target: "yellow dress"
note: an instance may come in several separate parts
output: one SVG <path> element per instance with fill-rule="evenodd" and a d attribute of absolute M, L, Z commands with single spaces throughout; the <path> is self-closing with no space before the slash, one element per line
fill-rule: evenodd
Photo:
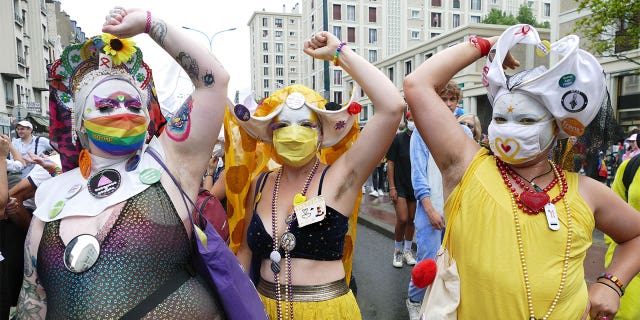
<path fill-rule="evenodd" d="M 620 306 L 618 312 L 615 317 L 616 320 L 636 320 L 640 319 L 640 275 L 636 275 L 627 286 L 625 292 L 620 301 Z M 640 185 L 635 178 L 629 186 L 628 199 L 626 193 L 626 189 L 622 181 L 622 177 L 629 160 L 625 160 L 619 167 L 612 185 L 612 190 L 615 192 L 624 200 L 637 210 L 640 210 Z M 605 235 L 605 240 L 609 247 L 605 256 L 605 268 L 609 265 L 612 259 L 615 248 L 618 245 L 609 237 Z"/>
<path fill-rule="evenodd" d="M 461 300 L 458 312 L 458 320 L 475 319 L 529 319 L 528 302 L 516 235 L 515 224 L 509 189 L 505 185 L 493 157 L 483 147 L 474 158 L 469 168 L 465 173 L 460 184 L 455 188 L 445 204 L 445 216 L 447 220 L 453 211 L 458 211 L 453 221 L 447 221 L 447 227 L 451 226 L 449 249 L 458 266 L 461 282 Z M 552 231 L 548 227 L 544 213 L 529 215 L 518 210 L 519 219 L 527 269 L 530 281 L 535 318 L 541 318 L 547 313 L 560 285 L 568 233 L 567 212 L 561 199 L 555 204 L 561 224 L 560 230 Z M 580 319 L 586 309 L 588 298 L 587 288 L 584 278 L 583 261 L 592 242 L 592 233 L 595 223 L 591 210 L 577 192 L 578 174 L 565 172 L 569 188 L 566 195 L 572 216 L 573 233 L 566 282 L 555 309 L 548 319 Z M 551 199 L 559 194 L 559 186 L 555 186 L 549 193 Z"/>

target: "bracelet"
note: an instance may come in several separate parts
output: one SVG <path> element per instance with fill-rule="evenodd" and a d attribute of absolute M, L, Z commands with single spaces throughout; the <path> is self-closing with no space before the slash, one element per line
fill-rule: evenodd
<path fill-rule="evenodd" d="M 391 187 L 388 189 L 392 190 L 396 189 L 396 187 Z"/>
<path fill-rule="evenodd" d="M 146 11 L 147 16 L 146 17 L 146 23 L 144 33 L 149 33 L 151 28 L 151 15 L 150 11 Z"/>
<path fill-rule="evenodd" d="M 621 291 L 621 295 L 620 296 L 624 295 L 624 294 L 626 287 L 617 277 L 612 275 L 612 274 L 603 273 L 596 279 L 598 280 L 603 279 L 607 279 L 614 283 L 620 290 Z"/>
<path fill-rule="evenodd" d="M 480 51 L 481 57 L 483 57 L 487 56 L 491 48 L 491 44 L 490 43 L 487 39 L 474 35 L 469 38 L 470 43 L 471 43 L 474 47 Z"/>
<path fill-rule="evenodd" d="M 340 53 L 340 52 L 346 43 L 347 42 L 341 42 L 338 46 L 335 52 L 334 59 L 333 57 L 333 62 L 334 66 L 338 66 L 338 57 Z"/>
<path fill-rule="evenodd" d="M 605 285 L 610 288 L 614 291 L 620 296 L 618 297 L 622 297 L 622 295 L 617 289 L 610 285 L 606 283 L 599 281 L 595 282 L 601 284 Z"/>
<path fill-rule="evenodd" d="M 214 177 L 214 174 L 212 173 L 213 174 L 205 173 L 204 177 L 205 175 L 205 178 L 208 176 Z"/>
<path fill-rule="evenodd" d="M 53 177 L 54 177 L 62 173 L 61 167 L 57 166 L 55 167 L 50 171 L 48 171 L 49 174 Z"/>

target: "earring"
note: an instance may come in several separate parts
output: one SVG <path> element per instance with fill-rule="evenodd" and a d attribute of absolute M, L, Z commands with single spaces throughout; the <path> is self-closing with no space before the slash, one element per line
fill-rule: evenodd
<path fill-rule="evenodd" d="M 80 151 L 80 152 L 78 160 L 78 164 L 82 175 L 86 180 L 88 178 L 91 172 L 91 158 L 89 153 L 86 148 Z"/>

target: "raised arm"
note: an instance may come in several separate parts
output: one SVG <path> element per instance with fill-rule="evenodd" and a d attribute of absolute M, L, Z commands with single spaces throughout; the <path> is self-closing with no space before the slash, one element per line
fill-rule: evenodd
<path fill-rule="evenodd" d="M 7 161 L 0 161 L 0 219 L 6 219 L 5 210 L 9 197 L 8 189 L 7 166 Z M 0 138 L 0 159 L 7 159 L 9 151 L 12 146 L 10 139 L 6 135 L 2 135 Z"/>
<path fill-rule="evenodd" d="M 410 108 L 416 125 L 438 166 L 442 171 L 445 190 L 451 190 L 460 180 L 466 168 L 480 147 L 477 143 L 466 137 L 453 115 L 439 96 L 440 89 L 458 72 L 480 58 L 480 52 L 470 42 L 463 42 L 441 51 L 427 60 L 413 72 L 404 79 L 404 87 L 405 97 Z M 492 45 L 497 41 L 498 37 L 488 39 Z M 456 148 L 450 148 L 453 144 Z"/>
<path fill-rule="evenodd" d="M 111 13 L 103 27 L 103 32 L 107 32 L 120 37 L 129 37 L 147 32 L 151 38 L 179 63 L 191 80 L 195 88 L 191 95 L 175 113 L 168 122 L 165 130 L 160 138 L 164 148 L 168 163 L 171 168 L 181 167 L 176 173 L 180 179 L 190 179 L 194 181 L 183 181 L 183 185 L 198 180 L 202 174 L 201 169 L 205 167 L 218 134 L 226 105 L 229 76 L 218 60 L 203 46 L 194 41 L 180 29 L 167 23 L 150 12 L 140 9 L 123 9 L 115 8 Z M 188 167 L 183 165 L 189 163 Z"/>
<path fill-rule="evenodd" d="M 353 78 L 369 97 L 375 109 L 375 114 L 367 123 L 354 145 L 340 158 L 334 164 L 328 175 L 335 175 L 342 178 L 344 183 L 338 183 L 337 191 L 353 190 L 359 192 L 361 186 L 379 162 L 384 155 L 392 141 L 397 128 L 405 106 L 403 99 L 398 89 L 380 70 L 350 49 L 348 45 L 344 45 L 339 52 L 336 60 L 337 64 Z M 304 52 L 315 58 L 332 61 L 340 42 L 332 33 L 322 32 L 313 36 L 310 40 L 306 40 L 304 46 Z"/>

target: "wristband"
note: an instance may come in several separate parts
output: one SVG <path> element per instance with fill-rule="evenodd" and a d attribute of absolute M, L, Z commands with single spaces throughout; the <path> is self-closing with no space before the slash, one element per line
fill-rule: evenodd
<path fill-rule="evenodd" d="M 615 288 L 613 286 L 606 283 L 605 282 L 597 281 L 597 283 L 602 284 L 610 288 L 614 291 L 616 292 L 616 294 L 620 297 L 622 297 L 622 294 Z"/>
<path fill-rule="evenodd" d="M 602 279 L 606 279 L 610 281 L 616 285 L 620 290 L 621 293 L 620 296 L 624 295 L 624 294 L 626 287 L 617 277 L 612 275 L 612 274 L 603 273 L 596 279 L 598 280 Z"/>
<path fill-rule="evenodd" d="M 474 35 L 469 38 L 470 43 L 471 43 L 474 47 L 480 51 L 481 57 L 483 57 L 487 56 L 491 48 L 491 44 L 490 43 L 487 39 Z"/>
<path fill-rule="evenodd" d="M 151 28 L 151 15 L 150 11 L 146 11 L 147 16 L 146 17 L 146 23 L 144 33 L 149 33 Z"/>
<path fill-rule="evenodd" d="M 346 45 L 346 42 L 341 42 L 338 46 L 335 52 L 334 59 L 333 57 L 333 62 L 334 66 L 338 66 L 338 57 L 344 45 Z"/>
<path fill-rule="evenodd" d="M 396 189 L 396 187 L 391 187 L 388 189 L 392 190 Z"/>
<path fill-rule="evenodd" d="M 57 166 L 55 167 L 50 171 L 48 171 L 49 174 L 53 177 L 54 177 L 62 173 L 61 167 Z"/>

